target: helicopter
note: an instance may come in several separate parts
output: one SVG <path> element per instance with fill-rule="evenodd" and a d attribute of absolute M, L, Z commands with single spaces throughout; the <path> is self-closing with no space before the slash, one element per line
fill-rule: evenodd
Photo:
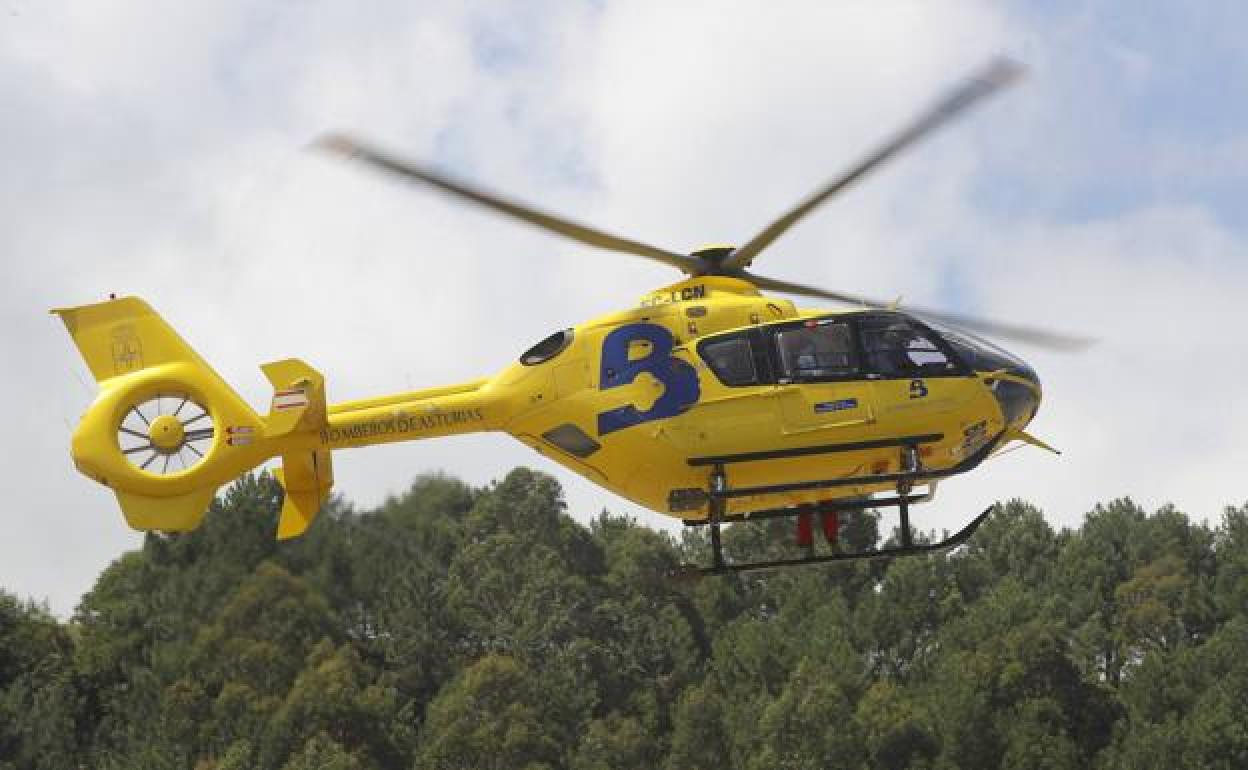
<path fill-rule="evenodd" d="M 711 565 L 689 568 L 694 574 L 722 574 L 941 551 L 965 543 L 992 509 L 980 513 L 958 533 L 937 542 L 915 541 L 909 507 L 932 500 L 939 481 L 974 469 L 990 456 L 1018 442 L 1051 449 L 1026 431 L 1041 402 L 1042 386 L 1032 367 L 979 334 L 1055 349 L 1078 349 L 1091 340 L 1015 324 L 881 301 L 764 276 L 747 269 L 765 249 L 810 212 L 879 165 L 1020 76 L 1018 64 L 997 58 L 957 86 L 849 170 L 817 190 L 741 246 L 707 246 L 686 254 L 619 237 L 452 178 L 350 137 L 331 134 L 314 146 L 593 247 L 655 261 L 684 272 L 683 279 L 643 295 L 635 306 L 553 333 L 494 375 L 464 383 L 330 404 L 323 374 L 298 358 L 261 365 L 274 391 L 266 415 L 253 410 L 144 300 L 131 296 L 56 310 L 101 389 L 71 437 L 71 456 L 78 471 L 113 490 L 127 522 L 135 529 L 174 532 L 196 529 L 220 486 L 273 458 L 281 458 L 275 476 L 285 492 L 276 537 L 294 538 L 307 530 L 333 488 L 333 450 L 486 431 L 505 432 L 561 465 L 642 506 L 710 530 Z M 771 518 L 793 519 L 805 556 L 760 562 L 730 562 L 722 553 L 721 526 Z M 866 552 L 814 551 L 814 520 L 835 545 L 842 513 L 896 507 L 900 513 L 899 541 Z M 807 309 L 763 290 L 841 303 L 847 310 Z"/>

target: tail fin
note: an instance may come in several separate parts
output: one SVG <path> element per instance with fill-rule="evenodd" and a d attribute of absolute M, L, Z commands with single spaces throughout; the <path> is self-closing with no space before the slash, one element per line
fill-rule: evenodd
<path fill-rule="evenodd" d="M 97 382 L 102 384 L 112 379 L 164 364 L 189 362 L 219 382 L 219 378 L 195 351 L 144 301 L 136 297 L 125 297 L 95 304 L 52 310 L 63 322 Z"/>
<path fill-rule="evenodd" d="M 143 300 L 131 297 L 53 311 L 64 323 L 101 390 L 74 432 L 71 453 L 79 471 L 114 490 L 129 524 L 136 529 L 185 530 L 196 528 L 218 487 L 265 460 L 265 452 L 256 439 L 264 427 L 260 418 L 180 336 Z"/>

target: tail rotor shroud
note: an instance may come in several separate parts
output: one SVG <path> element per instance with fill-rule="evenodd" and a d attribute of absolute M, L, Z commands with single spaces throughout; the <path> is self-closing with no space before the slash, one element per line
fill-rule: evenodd
<path fill-rule="evenodd" d="M 124 414 L 117 427 L 118 447 L 130 464 L 139 470 L 159 476 L 165 476 L 192 470 L 201 464 L 211 452 L 216 433 L 216 426 L 209 409 L 186 392 L 161 393 L 132 405 Z"/>
<path fill-rule="evenodd" d="M 219 487 L 267 460 L 269 449 L 259 441 L 266 423 L 160 315 L 138 297 L 121 297 L 98 303 L 54 310 L 64 323 L 101 390 L 75 429 L 70 452 L 77 470 L 113 491 L 129 525 L 138 530 L 185 531 L 197 528 Z M 243 431 L 252 440 L 244 445 L 226 438 L 231 431 Z"/>

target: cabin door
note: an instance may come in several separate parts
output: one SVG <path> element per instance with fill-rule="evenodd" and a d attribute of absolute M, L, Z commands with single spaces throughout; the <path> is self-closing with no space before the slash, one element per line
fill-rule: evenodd
<path fill-rule="evenodd" d="M 861 376 L 851 325 L 835 319 L 818 319 L 775 329 L 773 350 L 777 373 L 776 395 L 779 403 L 783 431 L 787 434 L 816 432 L 826 430 L 836 435 L 827 437 L 828 442 L 859 440 L 876 419 L 873 384 Z"/>

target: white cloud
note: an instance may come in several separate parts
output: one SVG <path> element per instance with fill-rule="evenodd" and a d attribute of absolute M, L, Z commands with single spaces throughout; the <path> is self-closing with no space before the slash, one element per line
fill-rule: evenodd
<path fill-rule="evenodd" d="M 1020 491 L 1028 480 L 1048 487 L 1042 495 L 1019 493 L 1045 502 L 1059 519 L 1070 523 L 1093 502 L 1112 495 L 1133 495 L 1152 507 L 1171 500 L 1195 517 L 1217 516 L 1222 505 L 1237 502 L 1238 448 L 1247 427 L 1241 383 L 1248 374 L 1248 363 L 1237 327 L 1245 315 L 1237 308 L 1246 285 L 1241 261 L 1245 246 L 1199 209 L 1153 209 L 1086 224 L 1033 223 L 985 244 L 986 253 L 1008 254 L 1001 267 L 984 275 L 983 286 L 1017 286 L 988 297 L 987 307 L 997 314 L 1014 313 L 1094 333 L 1101 342 L 1080 356 L 1033 355 L 1050 397 L 1034 427 L 1070 452 L 1059 465 L 1040 463 L 1036 472 L 1017 477 Z"/>
<path fill-rule="evenodd" d="M 549 331 L 627 305 L 647 289 L 677 278 L 658 267 L 580 248 L 301 149 L 324 129 L 349 129 L 606 229 L 675 249 L 746 237 L 875 143 L 953 80 L 1000 50 L 1022 52 L 1036 75 L 1027 83 L 864 183 L 787 235 L 757 263 L 759 272 L 876 295 L 941 305 L 952 283 L 966 310 L 1091 332 L 1105 341 L 1085 357 L 1029 354 L 1049 389 L 1036 430 L 1069 452 L 1061 460 L 1022 450 L 948 485 L 925 524 L 953 527 L 982 504 L 1013 494 L 1043 503 L 1056 523 L 1072 523 L 1093 502 L 1126 492 L 1152 503 L 1172 499 L 1200 516 L 1235 498 L 1233 454 L 1246 419 L 1232 314 L 1245 287 L 1241 240 L 1198 206 L 1170 205 L 1076 222 L 1051 204 L 1097 171 L 1091 108 L 1115 98 L 1104 79 L 1088 85 L 1062 57 L 1096 34 L 1078 27 L 1055 38 L 985 2 L 887 4 L 696 4 L 337 6 L 38 4 L 0 26 L 0 100 L 12 106 L 0 155 L 0 248 L 8 279 L 0 290 L 4 360 L 18 363 L 0 383 L 0 397 L 14 406 L 1 459 L 11 496 L 0 560 L 0 586 L 68 610 L 106 562 L 134 543 L 107 491 L 74 474 L 67 457 L 67 429 L 90 398 L 69 340 L 45 309 L 122 292 L 144 295 L 254 404 L 268 398 L 258 363 L 296 354 L 324 371 L 334 400 L 474 378 L 492 371 Z M 339 491 L 366 506 L 401 488 L 419 471 L 440 467 L 479 483 L 522 463 L 553 471 L 555 466 L 503 436 L 474 436 L 337 453 Z M 637 508 L 561 471 L 576 513 Z M 1132 88 L 1148 88 L 1148 55 L 1131 49 Z"/>

